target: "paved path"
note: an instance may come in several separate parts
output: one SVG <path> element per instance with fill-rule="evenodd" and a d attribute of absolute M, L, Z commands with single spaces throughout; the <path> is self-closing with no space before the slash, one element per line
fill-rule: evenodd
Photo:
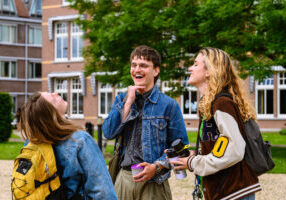
<path fill-rule="evenodd" d="M 286 200 L 286 174 L 265 174 L 259 177 L 263 190 L 256 194 L 256 200 Z M 170 185 L 173 197 L 174 200 L 192 200 L 191 194 L 193 190 L 194 175 L 187 171 L 188 175 L 187 179 L 180 180 L 176 180 L 173 173 L 170 179 Z M 0 200 L 11 200 L 11 190 L 10 190 L 13 161 L 9 160 L 0 160 L 0 181 L 1 185 L 0 194 Z"/>

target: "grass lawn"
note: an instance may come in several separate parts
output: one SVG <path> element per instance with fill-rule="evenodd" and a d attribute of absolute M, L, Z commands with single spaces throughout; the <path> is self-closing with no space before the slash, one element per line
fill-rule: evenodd
<path fill-rule="evenodd" d="M 271 173 L 281 173 L 286 174 L 286 148 L 276 147 L 272 147 L 271 149 L 272 155 L 275 165 L 274 169 L 269 172 Z"/>
<path fill-rule="evenodd" d="M 20 152 L 20 151 L 24 144 L 24 142 L 2 142 L 4 143 L 0 143 L 0 160 L 11 160 L 15 159 Z"/>
<path fill-rule="evenodd" d="M 23 142 L 3 142 L 5 143 L 0 143 L 0 160 L 12 160 L 16 158 L 24 144 Z M 271 149 L 273 158 L 276 165 L 275 168 L 269 173 L 282 173 L 286 174 L 286 148 L 280 147 L 272 147 Z M 263 136 L 264 140 L 268 140 L 273 144 L 286 144 L 286 137 L 285 135 L 281 135 L 278 133 L 263 133 Z M 106 150 L 105 148 L 104 156 L 107 164 L 112 156 L 114 147 L 113 145 L 107 145 Z M 196 143 L 196 132 L 188 132 L 189 139 L 190 143 Z M 20 138 L 17 136 L 12 134 L 12 138 Z M 97 138 L 97 132 L 95 132 L 95 138 Z"/>
<path fill-rule="evenodd" d="M 21 137 L 12 133 L 10 138 L 17 139 L 21 139 Z"/>
<path fill-rule="evenodd" d="M 282 145 L 280 144 L 286 145 L 286 135 L 282 135 L 277 132 L 273 133 L 262 133 L 262 136 L 265 141 L 270 141 L 271 144 L 273 144 Z M 286 155 L 285 156 L 286 158 Z"/>

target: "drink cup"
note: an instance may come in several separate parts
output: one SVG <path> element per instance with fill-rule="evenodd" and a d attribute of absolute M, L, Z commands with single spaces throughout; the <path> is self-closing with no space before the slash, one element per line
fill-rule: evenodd
<path fill-rule="evenodd" d="M 183 179 L 187 177 L 186 171 L 184 170 L 174 170 L 176 169 L 173 170 L 175 175 L 176 179 Z M 172 157 L 174 158 L 169 158 L 170 161 L 178 161 L 178 157 Z"/>
<path fill-rule="evenodd" d="M 137 166 L 140 164 L 135 164 L 131 166 L 131 169 L 133 177 L 137 175 L 143 171 L 144 169 L 144 167 L 142 166 Z"/>
<path fill-rule="evenodd" d="M 171 149 L 168 149 L 166 154 L 167 154 L 169 160 L 172 161 L 178 161 L 178 157 L 179 158 L 177 153 L 176 152 L 173 148 L 169 148 Z M 183 179 L 187 177 L 186 171 L 184 170 L 174 170 L 176 169 L 173 170 L 175 175 L 176 179 Z M 173 163 L 172 166 L 174 167 Z"/>

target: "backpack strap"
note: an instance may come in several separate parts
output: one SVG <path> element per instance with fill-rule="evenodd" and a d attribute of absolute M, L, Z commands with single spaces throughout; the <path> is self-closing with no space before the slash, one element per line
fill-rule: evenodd
<path fill-rule="evenodd" d="M 23 148 L 28 148 L 32 150 L 39 150 L 45 161 L 49 170 L 50 176 L 57 172 L 57 168 L 55 164 L 56 162 L 56 161 L 53 148 L 51 144 L 41 143 L 43 144 L 34 144 L 30 142 L 26 147 Z"/>

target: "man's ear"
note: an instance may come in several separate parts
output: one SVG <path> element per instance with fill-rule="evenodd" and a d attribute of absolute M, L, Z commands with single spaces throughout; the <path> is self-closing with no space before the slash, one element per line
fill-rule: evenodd
<path fill-rule="evenodd" d="M 158 75 L 160 72 L 160 66 L 159 68 L 158 66 L 153 69 L 155 70 L 154 77 L 158 76 Z"/>

